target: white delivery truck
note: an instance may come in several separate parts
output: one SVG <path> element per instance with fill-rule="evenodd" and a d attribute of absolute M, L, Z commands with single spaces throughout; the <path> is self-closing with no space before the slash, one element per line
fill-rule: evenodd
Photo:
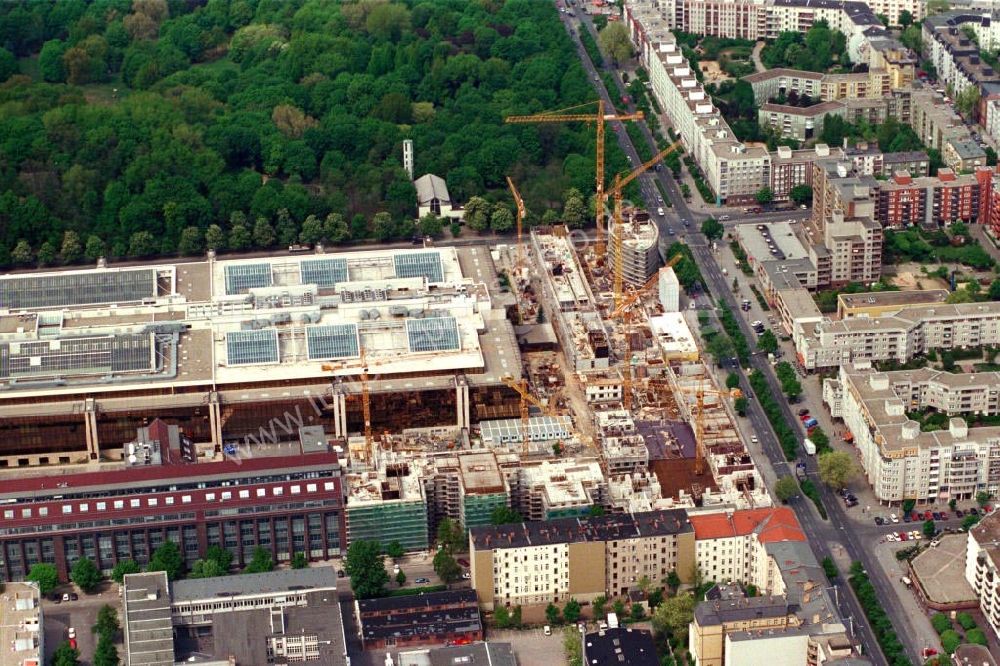
<path fill-rule="evenodd" d="M 814 443 L 808 438 L 803 439 L 803 447 L 806 453 L 811 456 L 816 454 L 816 447 Z"/>

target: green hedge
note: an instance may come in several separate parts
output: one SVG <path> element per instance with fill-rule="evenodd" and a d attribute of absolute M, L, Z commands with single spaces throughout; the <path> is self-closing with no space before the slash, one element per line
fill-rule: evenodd
<path fill-rule="evenodd" d="M 824 520 L 827 519 L 827 513 L 825 507 L 822 502 L 819 492 L 815 485 L 809 478 L 801 480 L 800 487 L 803 493 L 813 501 L 820 515 Z"/>
<path fill-rule="evenodd" d="M 783 416 L 778 402 L 771 393 L 771 389 L 762 373 L 758 372 L 752 372 L 749 377 L 750 384 L 759 402 L 775 433 L 787 460 L 794 460 L 797 456 L 799 444 L 798 437 Z"/>
<path fill-rule="evenodd" d="M 905 666 L 913 663 L 906 657 L 904 649 L 889 618 L 884 609 L 875 589 L 860 564 L 856 562 L 852 567 L 853 574 L 850 578 L 850 583 L 855 592 L 868 619 L 871 628 L 885 655 L 887 661 L 894 666 Z"/>
<path fill-rule="evenodd" d="M 580 28 L 579 33 L 580 39 L 591 60 L 596 67 L 601 67 L 604 62 L 603 56 L 594 38 L 586 28 Z"/>
<path fill-rule="evenodd" d="M 748 259 L 746 253 L 736 240 L 730 241 L 730 248 L 733 253 L 739 267 L 744 274 L 748 276 L 753 276 L 753 271 L 748 262 Z"/>
<path fill-rule="evenodd" d="M 720 303 L 718 307 L 719 317 L 723 327 L 732 340 L 737 357 L 742 365 L 746 366 L 749 361 L 750 353 L 749 346 L 736 318 L 728 307 Z"/>

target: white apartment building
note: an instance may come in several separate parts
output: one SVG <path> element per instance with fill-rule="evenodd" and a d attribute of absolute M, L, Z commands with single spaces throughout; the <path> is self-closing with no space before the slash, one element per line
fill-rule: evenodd
<path fill-rule="evenodd" d="M 965 573 L 965 577 L 980 602 L 980 610 L 987 619 L 995 633 L 1000 631 L 1000 516 L 995 513 L 987 516 L 969 531 Z"/>
<path fill-rule="evenodd" d="M 904 308 L 875 317 L 856 317 L 836 321 L 825 319 L 819 323 L 803 328 L 795 338 L 799 360 L 806 369 L 830 368 L 856 362 L 893 360 L 904 362 L 931 349 L 948 349 L 1000 344 L 1000 302 L 983 302 L 948 305 L 942 304 L 924 308 Z"/>
<path fill-rule="evenodd" d="M 839 378 L 824 380 L 824 398 L 833 416 L 841 418 L 854 438 L 863 470 L 877 497 L 882 501 L 895 502 L 911 499 L 922 501 L 943 501 L 973 498 L 980 491 L 996 492 L 1000 487 L 1000 427 L 969 428 L 966 420 L 957 415 L 969 413 L 1000 414 L 1000 373 L 954 374 L 927 369 L 907 371 L 877 372 L 848 364 L 840 367 Z M 931 409 L 951 415 L 947 429 L 926 432 L 907 413 Z"/>

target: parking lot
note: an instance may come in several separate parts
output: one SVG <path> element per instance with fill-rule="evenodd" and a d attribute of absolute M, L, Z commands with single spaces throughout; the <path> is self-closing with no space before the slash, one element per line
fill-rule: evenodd
<path fill-rule="evenodd" d="M 99 592 L 92 595 L 79 595 L 78 600 L 55 603 L 49 598 L 42 601 L 44 617 L 45 661 L 47 664 L 58 647 L 68 640 L 68 628 L 73 627 L 76 632 L 77 646 L 80 652 L 80 665 L 91 665 L 96 643 L 96 637 L 92 631 L 100 608 L 107 603 L 120 612 L 120 602 L 115 585 L 106 583 Z M 70 591 L 69 585 L 58 590 L 59 594 Z"/>

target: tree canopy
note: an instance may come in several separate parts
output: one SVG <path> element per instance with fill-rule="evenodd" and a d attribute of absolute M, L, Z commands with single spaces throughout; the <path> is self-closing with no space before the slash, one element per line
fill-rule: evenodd
<path fill-rule="evenodd" d="M 39 563 L 32 565 L 27 576 L 27 580 L 34 582 L 38 585 L 41 594 L 46 595 L 53 591 L 59 584 L 59 580 L 58 573 L 54 565 L 46 563 Z"/>
<path fill-rule="evenodd" d="M 402 140 L 414 141 L 417 174 L 434 173 L 446 179 L 452 198 L 462 203 L 480 194 L 494 207 L 487 218 L 501 229 L 513 224 L 504 175 L 515 175 L 530 209 L 542 211 L 559 203 L 566 188 L 592 189 L 594 170 L 594 131 L 584 123 L 504 124 L 503 116 L 575 106 L 595 97 L 553 3 L 518 0 L 483 2 L 338 3 L 325 0 L 169 2 L 165 0 L 96 0 L 92 2 L 2 3 L 0 17 L 6 51 L 0 51 L 0 101 L 6 109 L 0 122 L 0 265 L 89 261 L 102 254 L 114 257 L 203 252 L 206 248 L 242 250 L 291 243 L 402 236 L 413 231 L 415 190 L 402 166 Z M 607 174 L 626 170 L 627 162 L 616 145 L 609 146 Z M 16 73 L 13 58 L 38 58 L 36 78 Z M 375 215 L 385 212 L 390 222 L 376 229 Z M 282 231 L 277 215 L 284 209 L 290 219 Z"/>
<path fill-rule="evenodd" d="M 819 20 L 804 34 L 797 32 L 782 32 L 774 42 L 765 47 L 761 55 L 761 60 L 767 68 L 786 67 L 808 71 L 822 72 L 828 70 L 835 64 L 851 66 L 847 53 L 847 42 L 844 33 L 831 29 L 825 20 Z"/>

